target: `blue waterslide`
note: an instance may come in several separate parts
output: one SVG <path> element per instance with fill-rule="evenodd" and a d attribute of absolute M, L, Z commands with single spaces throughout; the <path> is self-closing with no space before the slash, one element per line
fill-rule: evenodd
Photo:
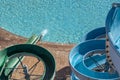
<path fill-rule="evenodd" d="M 97 67 L 95 61 L 94 63 L 93 58 L 99 65 L 103 65 L 106 61 L 106 57 L 105 53 L 104 53 L 100 55 L 96 55 L 92 56 L 92 60 L 90 57 L 84 58 L 92 51 L 101 50 L 105 50 L 105 40 L 89 40 L 87 41 L 86 41 L 82 43 L 79 44 L 72 49 L 69 56 L 69 62 L 72 70 L 72 74 L 71 79 L 74 80 L 89 80 L 87 79 L 96 80 L 115 80 L 119 79 L 119 75 L 115 72 L 116 73 L 100 72 L 99 72 L 92 70 L 93 68 Z"/>
<path fill-rule="evenodd" d="M 114 3 L 111 9 L 108 14 L 106 21 L 106 30 L 109 41 L 109 43 L 110 47 L 109 45 L 110 52 L 109 50 L 111 58 L 113 63 L 115 67 L 115 68 L 119 74 L 120 76 L 120 61 L 119 63 L 120 59 L 120 3 Z"/>
<path fill-rule="evenodd" d="M 105 27 L 101 27 L 93 30 L 90 32 L 85 36 L 85 40 L 88 40 L 84 42 L 79 44 L 72 49 L 69 56 L 69 63 L 71 67 L 72 71 L 71 78 L 71 80 L 120 80 L 120 47 L 120 14 L 120 3 L 113 3 L 113 5 L 109 12 L 107 16 Z M 106 62 L 106 56 L 105 52 L 103 54 L 97 55 L 91 55 L 90 51 L 91 52 L 93 52 L 98 50 L 105 51 L 105 50 L 106 41 L 102 38 L 105 38 L 106 34 L 107 34 L 109 42 L 108 50 L 110 50 L 107 52 L 110 52 L 110 56 L 115 67 L 114 70 L 114 72 L 108 72 L 104 69 L 108 69 L 110 68 L 105 68 L 110 66 L 105 64 L 109 62 Z M 97 71 L 93 69 L 98 68 L 98 65 L 96 65 L 96 61 L 101 67 L 101 65 L 105 65 L 103 71 Z M 86 57 L 87 55 L 87 59 Z M 100 39 L 102 40 L 99 40 Z M 90 56 L 92 57 L 89 57 Z"/>
<path fill-rule="evenodd" d="M 101 27 L 97 28 L 87 33 L 85 37 L 85 40 L 98 39 L 105 38 L 106 34 L 106 28 L 104 27 Z"/>

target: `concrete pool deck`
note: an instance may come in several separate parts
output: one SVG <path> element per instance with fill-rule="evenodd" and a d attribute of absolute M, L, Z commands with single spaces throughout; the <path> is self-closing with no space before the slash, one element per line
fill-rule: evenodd
<path fill-rule="evenodd" d="M 69 80 L 70 73 L 71 71 L 69 66 L 68 57 L 70 50 L 76 45 L 74 44 L 60 44 L 56 43 L 44 42 L 39 42 L 36 44 L 42 46 L 51 52 L 54 57 L 56 61 L 56 73 L 55 80 Z M 13 34 L 1 28 L 0 29 L 0 44 L 1 42 L 0 47 L 0 49 L 2 49 L 11 45 L 24 43 L 28 40 L 26 38 Z"/>

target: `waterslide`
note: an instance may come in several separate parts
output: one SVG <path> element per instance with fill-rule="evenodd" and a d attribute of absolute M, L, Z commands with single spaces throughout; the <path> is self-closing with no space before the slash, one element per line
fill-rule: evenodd
<path fill-rule="evenodd" d="M 79 44 L 72 49 L 69 56 L 69 62 L 72 70 L 71 79 L 72 80 L 119 80 L 120 78 L 120 62 L 117 61 L 120 61 L 120 32 L 119 34 L 120 28 L 120 4 L 118 3 L 114 3 L 111 9 L 108 14 L 106 21 L 106 27 L 104 27 L 98 28 L 90 32 L 85 36 L 85 40 L 88 40 L 84 42 Z M 110 51 L 110 56 L 114 65 L 113 72 L 109 72 L 108 69 L 110 69 L 110 66 L 108 65 L 109 64 L 106 59 L 105 48 L 106 43 L 105 39 L 103 39 L 106 35 L 107 34 L 108 42 L 109 40 L 108 47 L 109 53 Z M 99 67 L 99 71 L 95 69 Z M 96 52 L 98 51 L 103 51 L 103 52 Z M 102 71 L 100 68 L 103 68 Z M 108 63 L 107 66 L 106 63 Z"/>
<path fill-rule="evenodd" d="M 96 80 L 115 80 L 119 78 L 119 76 L 116 72 L 112 73 L 106 72 L 100 72 L 92 70 L 93 69 L 98 66 L 96 64 L 102 65 L 105 64 L 106 60 L 106 57 L 104 53 L 102 53 L 97 55 L 98 54 L 93 55 L 90 57 L 84 58 L 89 55 L 91 51 L 102 51 L 104 52 L 105 48 L 105 40 L 89 40 L 91 41 L 87 41 L 77 45 L 78 46 L 74 47 L 70 53 L 69 58 L 69 62 L 73 73 L 72 74 L 71 79 L 74 80 L 89 80 L 87 79 Z"/>
<path fill-rule="evenodd" d="M 106 34 L 106 28 L 104 27 L 100 27 L 98 28 L 97 28 L 87 33 L 85 37 L 85 40 L 97 39 L 101 39 L 105 38 Z"/>
<path fill-rule="evenodd" d="M 42 47 L 35 45 L 38 41 L 40 41 L 42 37 L 46 34 L 46 30 L 44 30 L 41 34 L 40 36 L 34 35 L 25 43 L 27 44 L 21 44 L 10 46 L 0 51 L 1 58 L 0 59 L 1 60 L 0 65 L 0 80 L 24 80 L 22 79 L 28 80 L 33 79 L 31 80 L 36 80 L 40 79 L 45 80 L 53 80 L 55 75 L 55 70 L 56 66 L 54 58 L 50 52 L 46 49 Z M 43 62 L 44 70 L 43 74 L 41 74 L 41 75 L 37 73 L 38 74 L 32 74 L 35 69 L 40 62 Z M 28 57 L 32 56 L 32 59 L 37 60 L 36 64 L 35 62 L 34 64 L 34 60 L 31 66 L 29 66 L 29 65 L 22 62 L 23 60 L 26 56 Z M 17 77 L 19 78 L 12 77 L 13 74 L 15 70 L 20 71 L 20 70 L 23 72 L 18 72 L 19 73 L 20 77 L 21 78 Z M 33 70 L 32 71 L 32 72 L 29 71 Z M 14 74 L 17 74 L 17 71 L 16 73 Z M 20 75 L 21 73 L 22 75 L 22 76 Z M 38 66 L 41 67 L 43 66 Z M 40 70 L 39 71 L 40 73 Z"/>
<path fill-rule="evenodd" d="M 107 34 L 109 41 L 110 45 L 109 43 L 110 47 L 109 45 L 110 51 L 110 55 L 113 63 L 116 69 L 120 76 L 120 62 L 117 61 L 120 61 L 120 3 L 114 3 L 111 10 L 109 11 L 106 21 L 106 26 Z"/>

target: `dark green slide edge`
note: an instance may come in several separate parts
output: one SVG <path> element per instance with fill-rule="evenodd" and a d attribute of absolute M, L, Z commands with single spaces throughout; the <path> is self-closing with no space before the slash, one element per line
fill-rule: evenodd
<path fill-rule="evenodd" d="M 45 65 L 45 71 L 46 69 L 45 75 L 43 79 L 44 80 L 53 80 L 55 73 L 56 66 L 54 65 L 56 65 L 55 62 L 54 58 L 49 51 L 42 47 L 36 45 L 30 44 L 21 44 L 17 45 L 11 46 L 0 51 L 0 53 L 4 53 L 9 57 L 17 53 L 24 52 L 30 53 L 34 53 L 35 55 L 40 57 L 43 61 Z M 4 72 L 2 75 L 5 74 Z M 3 79 L 3 76 L 2 77 Z"/>

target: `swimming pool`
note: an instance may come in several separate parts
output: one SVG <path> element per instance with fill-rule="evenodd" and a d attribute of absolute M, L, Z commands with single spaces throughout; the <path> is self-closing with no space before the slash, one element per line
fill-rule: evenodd
<path fill-rule="evenodd" d="M 86 33 L 98 27 L 103 27 L 105 24 L 106 15 L 111 7 L 111 4 L 114 2 L 118 2 L 119 0 L 76 0 L 0 0 L 0 25 L 2 28 L 7 30 L 18 35 L 24 36 L 25 37 L 29 37 L 33 34 L 39 34 L 42 30 L 47 29 L 48 31 L 47 35 L 43 38 L 43 41 L 55 42 L 62 43 L 78 43 L 83 40 Z"/>

